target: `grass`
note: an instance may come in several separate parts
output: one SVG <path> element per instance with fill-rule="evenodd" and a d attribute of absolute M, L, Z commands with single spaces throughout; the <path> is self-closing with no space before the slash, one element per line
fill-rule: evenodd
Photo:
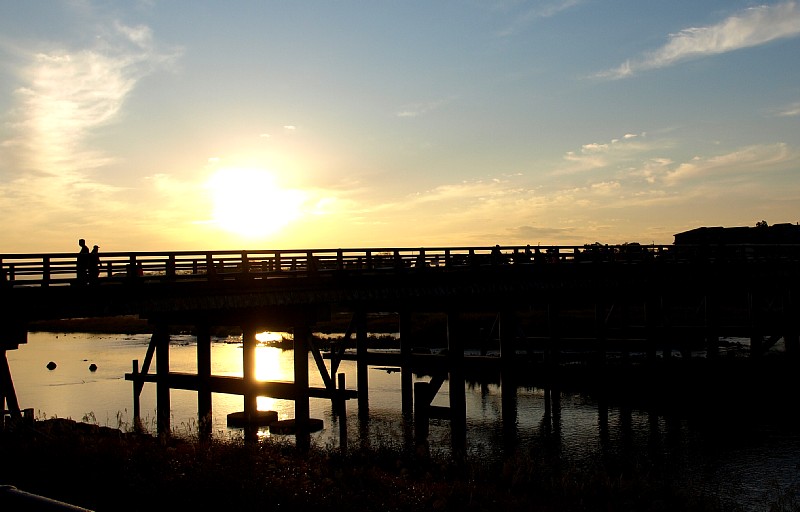
<path fill-rule="evenodd" d="M 306 454 L 299 453 L 292 444 L 268 439 L 250 443 L 236 439 L 202 441 L 190 436 L 163 438 L 80 422 L 53 418 L 35 421 L 33 425 L 8 428 L 0 434 L 0 483 L 97 511 L 205 510 L 246 508 L 250 510 L 383 511 L 589 511 L 734 511 L 738 509 L 678 484 L 667 475 L 645 465 L 623 461 L 604 462 L 591 469 L 567 468 L 544 452 L 519 453 L 495 464 L 477 460 L 455 460 L 419 450 L 406 450 L 393 446 L 352 450 L 345 454 L 331 447 L 314 447 Z M 773 501 L 771 511 L 798 510 L 796 497 L 790 492 Z"/>

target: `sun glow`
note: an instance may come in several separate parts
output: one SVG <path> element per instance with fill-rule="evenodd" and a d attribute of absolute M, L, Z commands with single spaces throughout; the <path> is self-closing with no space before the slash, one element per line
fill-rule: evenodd
<path fill-rule="evenodd" d="M 213 221 L 224 230 L 249 238 L 257 238 L 275 233 L 300 217 L 303 198 L 302 191 L 283 189 L 276 184 L 273 174 L 263 169 L 251 168 L 223 168 L 214 173 L 206 184 L 210 190 L 213 204 Z"/>

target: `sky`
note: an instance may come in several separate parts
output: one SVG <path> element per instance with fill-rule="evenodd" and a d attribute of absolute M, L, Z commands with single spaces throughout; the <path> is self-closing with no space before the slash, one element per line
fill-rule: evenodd
<path fill-rule="evenodd" d="M 800 5 L 797 1 L 697 0 L 646 1 L 636 0 L 291 1 L 129 0 L 0 0 L 0 253 L 74 252 L 80 237 L 104 251 L 243 250 L 514 245 L 671 244 L 676 233 L 703 226 L 745 226 L 800 222 Z"/>

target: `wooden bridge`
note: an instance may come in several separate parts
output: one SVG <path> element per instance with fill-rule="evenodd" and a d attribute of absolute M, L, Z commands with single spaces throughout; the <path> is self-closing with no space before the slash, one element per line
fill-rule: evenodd
<path fill-rule="evenodd" d="M 242 394 L 245 417 L 257 418 L 256 396 L 294 399 L 298 447 L 309 446 L 309 397 L 329 398 L 340 412 L 348 399 L 357 399 L 360 414 L 368 415 L 368 365 L 397 365 L 402 371 L 402 409 L 405 416 L 415 415 L 419 438 L 425 438 L 428 417 L 439 415 L 451 419 L 454 448 L 464 443 L 466 430 L 465 375 L 473 369 L 501 372 L 504 391 L 521 378 L 520 365 L 534 365 L 536 377 L 572 379 L 576 367 L 605 371 L 582 373 L 596 384 L 634 378 L 628 369 L 646 367 L 641 374 L 660 379 L 659 369 L 679 359 L 684 364 L 699 354 L 710 364 L 726 360 L 724 337 L 749 338 L 749 361 L 763 360 L 769 349 L 782 341 L 788 359 L 800 352 L 800 245 L 600 245 L 581 246 L 525 246 L 237 251 L 115 252 L 101 254 L 95 271 L 80 276 L 75 253 L 0 254 L 0 393 L 0 402 L 12 417 L 21 415 L 5 353 L 27 341 L 28 323 L 45 319 L 137 315 L 153 324 L 153 335 L 141 367 L 136 360 L 127 378 L 134 388 L 134 414 L 138 416 L 138 398 L 145 382 L 157 382 L 158 432 L 169 432 L 170 388 L 197 390 L 200 431 L 210 431 L 211 393 Z M 264 382 L 255 380 L 256 333 L 266 330 L 293 332 L 295 382 Z M 215 326 L 237 326 L 243 334 L 243 374 L 241 378 L 211 375 L 210 336 Z M 175 325 L 192 325 L 197 336 L 198 371 L 194 375 L 169 371 L 169 331 Z M 396 318 L 400 345 L 397 353 L 376 353 L 368 350 L 369 323 L 377 316 Z M 312 337 L 313 327 L 330 323 L 334 315 L 349 317 L 342 343 L 322 353 Z M 357 360 L 357 387 L 350 390 L 337 370 L 344 357 Z M 414 348 L 431 344 L 431 332 L 440 332 L 445 350 L 437 354 L 421 354 Z M 443 383 L 449 384 L 450 406 L 445 410 L 429 406 Z M 325 386 L 309 388 L 308 352 L 312 354 Z M 442 318 L 441 330 L 423 330 L 421 318 Z M 430 381 L 413 384 L 413 373 L 430 375 Z M 480 356 L 464 355 L 467 348 L 479 348 Z M 149 370 L 155 356 L 155 373 Z"/>

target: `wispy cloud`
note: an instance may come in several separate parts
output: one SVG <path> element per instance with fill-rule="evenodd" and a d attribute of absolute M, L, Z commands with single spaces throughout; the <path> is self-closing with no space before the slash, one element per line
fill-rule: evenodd
<path fill-rule="evenodd" d="M 675 185 L 679 183 L 701 178 L 706 180 L 712 177 L 725 177 L 745 175 L 754 180 L 754 174 L 764 170 L 770 170 L 800 163 L 800 155 L 784 142 L 768 145 L 753 145 L 728 153 L 705 158 L 697 157 L 688 162 L 682 163 L 664 177 L 664 182 L 669 185 Z"/>
<path fill-rule="evenodd" d="M 116 23 L 114 40 L 101 39 L 95 48 L 78 50 L 54 49 L 32 55 L 28 64 L 20 73 L 25 83 L 15 91 L 16 101 L 11 123 L 14 136 L 2 144 L 16 153 L 18 168 L 33 170 L 53 175 L 84 171 L 108 164 L 108 158 L 104 155 L 84 148 L 83 143 L 92 130 L 117 120 L 123 104 L 140 79 L 151 72 L 153 68 L 174 58 L 175 54 L 161 54 L 155 49 L 150 29 L 143 26 L 131 27 Z"/>
<path fill-rule="evenodd" d="M 558 167 L 551 172 L 552 175 L 566 175 L 586 172 L 609 167 L 620 164 L 654 149 L 661 148 L 668 144 L 668 141 L 653 142 L 648 140 L 646 133 L 635 134 L 627 133 L 621 137 L 612 139 L 606 142 L 595 142 L 582 145 L 580 151 L 568 151 L 564 156 L 565 165 Z"/>
<path fill-rule="evenodd" d="M 41 209 L 56 217 L 87 208 L 102 207 L 103 211 L 114 210 L 111 194 L 119 190 L 107 180 L 96 179 L 96 173 L 113 161 L 111 156 L 90 147 L 88 140 L 98 129 L 120 119 L 124 104 L 141 79 L 155 70 L 166 66 L 178 57 L 179 51 L 163 52 L 158 49 L 150 29 L 145 26 L 129 26 L 115 22 L 88 48 L 74 49 L 50 45 L 48 49 L 29 53 L 24 64 L 16 73 L 21 83 L 14 92 L 14 106 L 7 116 L 8 138 L 1 142 L 3 171 L 0 175 L 3 191 L 0 195 L 0 212 L 19 207 L 20 201 L 32 209 Z"/>
<path fill-rule="evenodd" d="M 413 118 L 425 115 L 440 108 L 451 100 L 449 99 L 442 99 L 440 100 L 432 101 L 425 103 L 416 103 L 407 105 L 398 110 L 395 114 L 396 117 L 405 118 Z"/>
<path fill-rule="evenodd" d="M 679 62 L 708 55 L 719 54 L 764 44 L 777 39 L 796 37 L 800 34 L 800 9 L 795 1 L 771 5 L 764 5 L 747 9 L 729 17 L 716 24 L 703 27 L 691 27 L 669 36 L 669 40 L 664 46 L 637 59 L 629 60 L 617 67 L 595 74 L 598 78 L 619 79 L 631 76 L 638 72 L 670 66 Z"/>
<path fill-rule="evenodd" d="M 780 117 L 789 117 L 800 116 L 800 102 L 796 102 L 787 106 L 780 110 L 777 114 Z"/>
<path fill-rule="evenodd" d="M 585 0 L 557 0 L 551 2 L 535 5 L 518 14 L 509 26 L 500 32 L 498 36 L 505 37 L 510 36 L 526 28 L 537 20 L 554 16 L 562 12 L 578 5 L 582 4 Z"/>

